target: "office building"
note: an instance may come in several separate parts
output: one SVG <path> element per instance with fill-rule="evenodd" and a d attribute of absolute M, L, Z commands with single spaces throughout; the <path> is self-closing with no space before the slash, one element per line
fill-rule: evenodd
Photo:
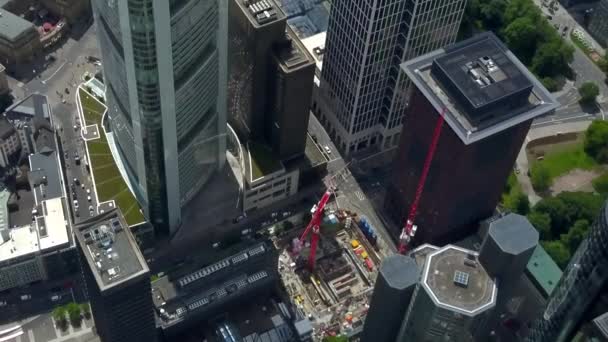
<path fill-rule="evenodd" d="M 139 250 L 135 239 L 119 211 L 114 209 L 80 223 L 75 228 L 75 234 L 86 287 L 85 291 L 90 301 L 91 311 L 94 318 L 97 333 L 103 342 L 111 342 L 156 341 L 157 335 L 155 324 L 149 270 L 144 258 Z"/>
<path fill-rule="evenodd" d="M 4 10 L 0 17 L 0 62 L 11 71 L 20 63 L 26 63 L 33 60 L 38 55 L 42 55 L 42 47 L 39 34 L 34 25 L 30 22 L 24 19 L 19 16 Z"/>
<path fill-rule="evenodd" d="M 587 30 L 594 38 L 598 43 L 605 47 L 608 46 L 608 0 L 598 0 L 594 6 L 591 14 L 589 20 L 589 24 Z"/>
<path fill-rule="evenodd" d="M 397 254 L 388 257 L 382 262 L 374 288 L 369 310 L 366 317 L 361 342 L 388 341 L 396 341 L 401 325 L 414 290 L 420 279 L 420 271 L 415 261 L 410 257 Z"/>
<path fill-rule="evenodd" d="M 218 315 L 243 306 L 247 303 L 273 291 L 278 279 L 278 258 L 275 250 L 269 242 L 263 241 L 240 249 L 231 249 L 233 254 L 225 255 L 219 259 L 216 258 L 186 272 L 182 270 L 162 277 L 152 284 L 152 291 L 157 325 L 166 339 L 170 340 L 187 330 L 205 321 L 210 320 Z"/>
<path fill-rule="evenodd" d="M 102 55 L 110 129 L 135 193 L 143 208 L 146 217 L 160 234 L 174 234 L 181 222 L 181 209 L 205 184 L 216 171 L 223 166 L 225 159 L 227 59 L 227 3 L 223 1 L 187 0 L 139 0 L 117 1 L 93 0 L 93 11 L 98 27 L 98 38 Z"/>
<path fill-rule="evenodd" d="M 399 80 L 399 64 L 411 58 L 416 57 L 454 42 L 464 11 L 466 0 L 412 0 L 408 1 L 394 0 L 360 2 L 338 1 L 332 3 L 326 40 L 320 91 L 313 104 L 319 119 L 334 142 L 344 155 L 369 148 L 396 147 L 400 131 L 403 105 L 394 101 L 405 101 L 398 92 L 407 85 Z"/>
<path fill-rule="evenodd" d="M 230 74 L 228 86 L 229 100 L 228 108 L 230 125 L 234 130 L 234 145 L 238 145 L 241 152 L 237 153 L 241 170 L 234 171 L 241 182 L 243 211 L 252 211 L 286 199 L 296 193 L 303 181 L 300 177 L 301 172 L 306 173 L 325 161 L 319 150 L 307 135 L 309 112 L 315 68 L 314 60 L 286 23 L 285 15 L 273 0 L 246 1 L 242 0 L 231 0 L 229 9 L 231 21 L 229 38 Z"/>
<path fill-rule="evenodd" d="M 423 265 L 421 279 L 414 292 L 398 336 L 397 341 L 487 341 L 489 330 L 487 324 L 495 307 L 498 290 L 495 280 L 478 261 L 478 253 L 451 245 L 441 248 L 425 245 L 411 253 L 418 265 Z"/>
<path fill-rule="evenodd" d="M 607 312 L 593 319 L 592 324 L 591 331 L 592 341 L 603 342 L 608 342 L 608 312 Z"/>
<path fill-rule="evenodd" d="M 551 296 L 543 315 L 537 319 L 532 326 L 527 340 L 537 342 L 563 342 L 570 341 L 585 319 L 586 314 L 608 289 L 608 206 L 605 204 L 596 220 L 590 228 L 586 238 L 581 243 L 564 271 L 563 275 Z"/>
<path fill-rule="evenodd" d="M 419 226 L 413 244 L 427 242 L 441 245 L 467 236 L 476 229 L 479 221 L 492 215 L 532 122 L 534 118 L 552 112 L 558 105 L 557 101 L 510 51 L 491 33 L 485 33 L 404 63 L 401 67 L 415 86 L 407 113 L 407 126 L 402 131 L 400 145 L 395 158 L 392 178 L 385 199 L 385 208 L 396 222 L 402 223 L 413 200 L 438 119 L 443 115 L 444 121 L 420 202 L 415 224 Z M 396 238 L 401 231 L 396 230 L 392 232 Z"/>
<path fill-rule="evenodd" d="M 78 271 L 78 264 L 74 262 L 75 254 L 74 243 L 68 217 L 69 211 L 57 145 L 57 139 L 50 120 L 50 109 L 45 96 L 36 94 L 30 96 L 12 107 L 6 114 L 5 124 L 17 126 L 27 123 L 33 127 L 27 140 L 33 144 L 26 154 L 30 171 L 28 177 L 29 185 L 33 195 L 33 200 L 22 199 L 17 205 L 13 204 L 14 217 L 25 217 L 27 220 L 12 221 L 9 212 L 9 199 L 11 194 L 4 186 L 0 191 L 0 291 L 27 285 L 35 282 L 58 279 L 68 274 L 72 274 Z M 25 131 L 15 127 L 13 136 L 21 136 Z M 20 139 L 16 138 L 12 143 L 21 145 Z"/>

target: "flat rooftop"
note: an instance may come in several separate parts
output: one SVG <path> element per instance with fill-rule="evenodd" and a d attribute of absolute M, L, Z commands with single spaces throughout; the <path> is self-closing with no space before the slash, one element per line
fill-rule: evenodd
<path fill-rule="evenodd" d="M 29 156 L 30 172 L 30 181 L 37 205 L 38 203 L 46 199 L 58 198 L 63 196 L 63 184 L 60 169 L 60 165 L 57 152 L 45 146 L 42 150 Z"/>
<path fill-rule="evenodd" d="M 493 307 L 496 301 L 497 289 L 495 282 L 486 272 L 484 268 L 476 261 L 478 253 L 451 245 L 449 245 L 428 254 L 422 279 L 423 287 L 435 303 L 440 307 L 470 316 L 476 315 Z"/>
<path fill-rule="evenodd" d="M 537 286 L 546 298 L 550 296 L 557 285 L 562 275 L 562 271 L 559 267 L 543 248 L 539 243 L 533 253 L 526 267 L 526 273 L 530 276 L 533 283 Z"/>
<path fill-rule="evenodd" d="M 326 32 L 322 32 L 301 40 L 302 43 L 307 50 L 313 58 L 315 62 L 317 68 L 320 72 L 322 70 L 323 58 L 325 51 Z"/>
<path fill-rule="evenodd" d="M 218 304 L 220 299 L 227 300 L 267 282 L 274 278 L 271 271 L 266 271 L 254 266 L 250 263 L 267 256 L 272 248 L 267 242 L 259 242 L 247 248 L 213 263 L 178 277 L 164 276 L 152 283 L 153 301 L 160 314 L 161 324 L 169 326 L 186 318 L 190 314 L 196 314 L 202 310 Z"/>
<path fill-rule="evenodd" d="M 249 20 L 256 27 L 263 26 L 281 20 L 286 20 L 286 17 L 284 13 L 276 3 L 272 0 L 233 0 L 236 1 L 243 12 L 246 13 Z"/>
<path fill-rule="evenodd" d="M 92 218 L 81 223 L 75 229 L 76 236 L 84 252 L 88 264 L 99 286 L 102 291 L 121 284 L 139 276 L 146 274 L 150 271 L 140 250 L 123 217 L 117 209 L 110 211 Z"/>
<path fill-rule="evenodd" d="M 299 40 L 293 31 L 288 25 L 287 30 L 288 44 L 287 44 L 276 49 L 275 54 L 280 66 L 286 71 L 298 70 L 314 64 L 316 62 Z"/>
<path fill-rule="evenodd" d="M 519 124 L 555 110 L 560 105 L 551 94 L 494 34 L 487 32 L 445 48 L 437 50 L 401 64 L 401 68 L 429 101 L 438 113 L 445 113 L 445 120 L 466 145 L 475 142 Z"/>
<path fill-rule="evenodd" d="M 32 254 L 49 252 L 60 248 L 67 247 L 70 243 L 69 226 L 64 207 L 63 197 L 46 200 L 41 202 L 40 206 L 41 210 L 30 225 L 9 229 L 9 234 L 10 238 L 6 241 L 0 240 L 0 262 L 10 262 L 10 260 Z"/>
<path fill-rule="evenodd" d="M 18 39 L 21 35 L 25 33 L 29 30 L 35 30 L 34 25 L 30 22 L 12 13 L 2 9 L 0 17 L 0 36 L 9 41 L 13 42 Z"/>

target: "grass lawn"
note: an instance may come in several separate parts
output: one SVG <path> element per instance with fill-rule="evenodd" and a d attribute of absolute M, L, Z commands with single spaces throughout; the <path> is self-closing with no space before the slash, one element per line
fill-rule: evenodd
<path fill-rule="evenodd" d="M 275 158 L 274 154 L 270 148 L 264 145 L 257 143 L 253 142 L 249 142 L 248 147 L 251 158 L 251 175 L 254 180 L 274 172 L 280 169 L 281 167 L 279 160 Z"/>
<path fill-rule="evenodd" d="M 81 90 L 80 96 L 85 120 L 87 125 L 98 124 L 100 131 L 100 138 L 92 141 L 87 142 L 90 159 L 90 164 L 94 175 L 99 202 L 114 200 L 129 225 L 133 225 L 144 221 L 143 215 L 135 198 L 126 185 L 112 156 L 111 151 L 101 126 L 102 115 L 105 109 L 104 105 Z"/>
<path fill-rule="evenodd" d="M 84 116 L 86 125 L 100 124 L 101 120 L 103 114 L 105 109 L 104 105 L 92 96 L 88 95 L 84 90 L 80 90 L 80 97 Z"/>
<path fill-rule="evenodd" d="M 543 160 L 539 161 L 537 160 L 533 162 L 531 169 L 531 173 L 534 174 L 538 167 L 542 165 L 548 170 L 548 174 L 551 181 L 556 178 L 565 174 L 574 169 L 592 170 L 599 165 L 583 151 L 583 143 L 578 140 L 576 144 L 558 146 L 554 150 L 548 151 L 545 155 Z"/>

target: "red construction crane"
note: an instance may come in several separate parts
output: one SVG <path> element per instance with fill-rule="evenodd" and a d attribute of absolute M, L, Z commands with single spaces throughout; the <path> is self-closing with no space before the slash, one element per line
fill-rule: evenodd
<path fill-rule="evenodd" d="M 316 250 L 318 243 L 320 231 L 320 225 L 323 215 L 325 206 L 329 200 L 332 193 L 332 189 L 333 188 L 329 187 L 319 201 L 317 205 L 313 207 L 312 217 L 308 225 L 299 240 L 301 245 L 303 245 L 304 241 L 308 234 L 312 231 L 311 241 L 310 252 L 308 260 L 308 266 L 310 271 L 314 270 L 316 254 Z"/>
<path fill-rule="evenodd" d="M 440 137 L 445 115 L 447 108 L 444 108 L 437 119 L 430 144 L 416 190 L 413 202 L 410 207 L 409 213 L 400 237 L 399 249 L 399 253 L 403 254 L 407 253 L 409 243 L 416 233 L 417 226 L 414 224 L 420 199 L 425 187 L 426 179 L 428 175 Z"/>

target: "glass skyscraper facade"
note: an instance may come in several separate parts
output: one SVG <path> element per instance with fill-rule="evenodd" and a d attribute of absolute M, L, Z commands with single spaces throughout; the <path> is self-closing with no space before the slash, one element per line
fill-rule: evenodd
<path fill-rule="evenodd" d="M 396 101 L 405 102 L 396 93 L 407 84 L 400 78 L 399 65 L 406 60 L 422 55 L 454 42 L 465 8 L 466 0 L 380 0 L 376 1 L 332 1 L 322 72 L 321 92 L 330 110 L 319 118 L 338 148 L 345 154 L 384 144 L 384 139 L 395 139 L 388 144 L 392 147 L 397 145 L 401 124 L 403 106 L 393 105 Z"/>
<path fill-rule="evenodd" d="M 109 127 L 113 133 L 120 156 L 146 215 L 158 233 L 173 234 L 181 222 L 181 209 L 225 162 L 227 54 L 227 2 L 219 0 L 92 0 L 104 68 Z"/>
<path fill-rule="evenodd" d="M 531 328 L 527 341 L 532 342 L 563 342 L 570 341 L 590 307 L 597 301 L 602 293 L 608 286 L 608 205 L 605 204 L 599 216 L 590 229 L 586 238 L 580 245 L 565 270 L 557 286 L 552 294 L 542 317 L 538 319 Z"/>

